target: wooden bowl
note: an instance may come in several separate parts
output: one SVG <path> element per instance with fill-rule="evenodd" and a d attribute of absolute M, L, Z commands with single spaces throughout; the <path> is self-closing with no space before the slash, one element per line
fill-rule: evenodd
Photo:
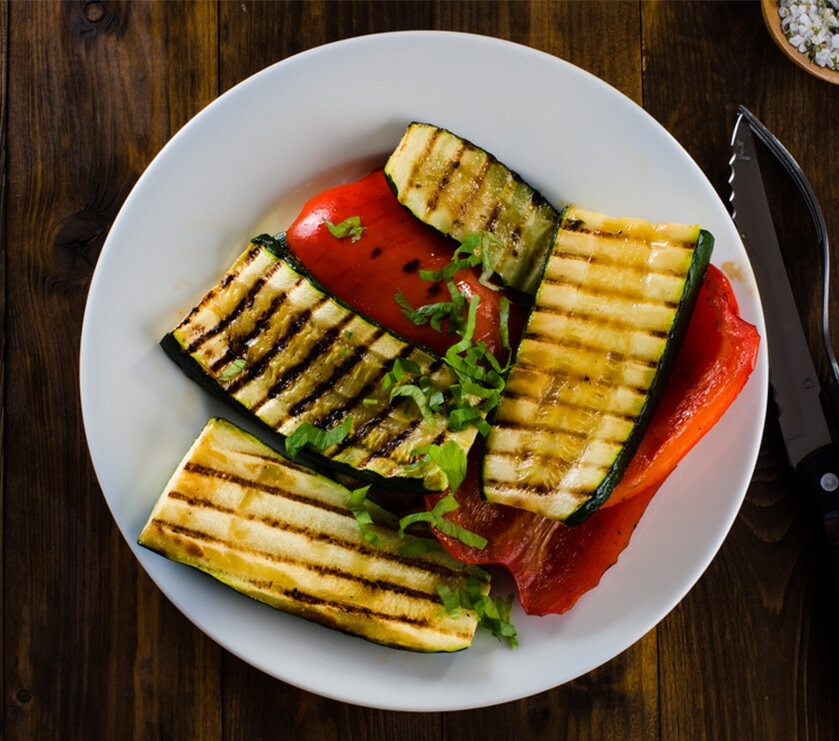
<path fill-rule="evenodd" d="M 839 84 L 839 71 L 821 67 L 816 64 L 790 44 L 781 26 L 781 20 L 778 10 L 778 0 L 761 0 L 761 5 L 764 21 L 772 37 L 782 52 L 798 66 L 810 74 L 818 78 L 834 84 Z"/>

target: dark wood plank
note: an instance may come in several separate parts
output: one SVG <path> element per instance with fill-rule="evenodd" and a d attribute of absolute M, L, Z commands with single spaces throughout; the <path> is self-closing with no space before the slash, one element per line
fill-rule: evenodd
<path fill-rule="evenodd" d="M 597 741 L 612 739 L 644 739 L 658 737 L 658 658 L 656 632 L 652 631 L 610 662 L 563 686 L 526 699 L 489 708 L 448 714 L 444 718 L 445 737 L 478 741 L 489 738 L 508 739 L 575 739 Z"/>
<path fill-rule="evenodd" d="M 641 101 L 640 7 L 637 2 L 591 3 L 586 0 L 559 3 L 549 0 L 530 2 L 429 2 L 425 0 L 366 0 L 362 2 L 299 2 L 285 0 L 274 2 L 223 3 L 221 7 L 221 89 L 226 89 L 273 63 L 306 49 L 353 35 L 420 29 L 446 30 L 481 34 L 504 38 L 553 54 L 597 75 L 637 102 Z"/>
<path fill-rule="evenodd" d="M 6 231 L 7 215 L 6 211 L 7 147 L 7 107 L 5 103 L 0 109 L 0 285 L 6 286 Z M 0 0 L 0 100 L 7 101 L 8 72 L 8 39 L 9 5 L 5 0 Z M 5 407 L 5 357 L 5 329 L 0 335 L 0 420 Z M 0 517 L 3 511 L 5 473 L 4 460 L 6 455 L 0 455 Z M 4 329 L 6 325 L 6 293 L 5 288 L 0 294 L 0 320 Z M 4 670 L 0 674 L 0 696 L 7 698 L 5 676 Z M 5 667 L 5 642 L 0 640 L 0 667 Z M 0 588 L 0 614 L 4 614 L 5 600 L 5 590 Z M 4 441 L 5 425 L 0 424 L 0 450 L 5 450 Z M 4 584 L 4 561 L 0 559 L 0 585 Z M 4 547 L 4 527 L 0 527 L 0 554 Z"/>
<path fill-rule="evenodd" d="M 214 4 L 78 3 L 13 3 L 2 8 L 9 14 L 8 32 L 7 163 L 7 243 L 16 246 L 5 254 L 5 269 L 16 278 L 7 285 L 6 353 L 15 371 L 5 376 L 4 619 L 5 732 L 9 738 L 58 738 L 84 735 L 91 738 L 152 737 L 212 738 L 220 726 L 219 650 L 193 628 L 155 591 L 117 532 L 88 463 L 78 399 L 78 345 L 88 282 L 108 228 L 134 181 L 180 123 L 216 92 L 216 66 L 205 61 L 215 58 Z M 197 24 L 203 14 L 208 33 L 181 38 L 170 59 L 166 30 L 187 31 L 186 14 Z"/>
<path fill-rule="evenodd" d="M 659 629 L 661 672 L 661 734 L 663 738 L 835 738 L 839 730 L 834 700 L 839 696 L 839 663 L 835 636 L 836 606 L 819 559 L 819 523 L 803 500 L 788 464 L 772 407 L 755 477 L 735 526 L 714 562 L 696 587 Z M 839 161 L 839 131 L 835 124 L 839 103 L 835 90 L 800 72 L 782 56 L 763 29 L 758 3 L 657 3 L 644 6 L 645 77 L 644 104 L 688 149 L 724 199 L 728 199 L 728 146 L 737 103 L 745 104 L 778 134 L 812 176 L 814 187 L 826 195 L 832 234 L 839 228 L 829 194 L 837 192 L 822 161 Z M 802 279 L 798 289 L 801 311 L 810 330 L 813 349 L 819 353 L 817 275 L 819 262 L 805 214 L 777 168 L 765 173 L 779 213 L 779 235 L 790 257 L 810 261 L 793 268 Z M 826 121 L 823 129 L 797 125 L 807 111 L 823 107 Z M 710 57 L 718 61 L 711 70 L 702 59 Z"/>

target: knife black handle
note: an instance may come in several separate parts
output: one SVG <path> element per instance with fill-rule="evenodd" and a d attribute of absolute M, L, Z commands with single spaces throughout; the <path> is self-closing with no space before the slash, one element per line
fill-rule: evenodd
<path fill-rule="evenodd" d="M 817 500 L 823 519 L 827 543 L 828 557 L 830 561 L 837 590 L 835 594 L 839 598 L 839 447 L 833 443 L 817 449 L 801 460 L 796 469 L 802 481 Z"/>

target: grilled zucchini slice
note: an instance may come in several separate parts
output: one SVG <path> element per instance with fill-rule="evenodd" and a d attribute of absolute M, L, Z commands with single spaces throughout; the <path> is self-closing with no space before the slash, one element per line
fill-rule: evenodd
<path fill-rule="evenodd" d="M 350 422 L 351 428 L 345 438 L 321 451 L 308 450 L 302 459 L 322 469 L 325 462 L 334 473 L 348 473 L 368 482 L 388 478 L 390 488 L 437 491 L 447 488 L 445 471 L 416 451 L 452 440 L 468 452 L 478 431 L 472 427 L 450 431 L 445 415 L 435 414 L 426 419 L 413 401 L 397 397 L 393 401 L 385 380 L 399 362 L 408 361 L 419 367 L 419 373 L 406 372 L 401 384 L 426 376 L 433 387 L 445 391 L 456 380 L 453 371 L 443 360 L 374 324 L 325 292 L 291 254 L 281 238 L 261 237 L 251 243 L 223 277 L 178 326 L 161 340 L 162 347 L 189 375 L 211 391 L 261 423 L 281 451 L 286 452 L 286 439 L 304 422 L 327 432 Z"/>
<path fill-rule="evenodd" d="M 460 242 L 475 232 L 489 232 L 498 238 L 489 261 L 505 285 L 531 295 L 535 292 L 559 222 L 559 213 L 543 196 L 492 155 L 467 140 L 436 126 L 415 122 L 408 126 L 400 142 L 387 161 L 384 172 L 398 200 L 422 221 Z"/>
<path fill-rule="evenodd" d="M 424 652 L 450 652 L 470 646 L 478 623 L 474 610 L 464 608 L 456 615 L 448 613 L 441 604 L 437 585 L 444 585 L 455 592 L 467 589 L 467 567 L 440 551 L 405 558 L 398 551 L 414 537 L 399 538 L 394 527 L 376 523 L 369 528 L 381 542 L 372 546 L 363 536 L 349 505 L 350 491 L 330 480 L 283 458 L 266 445 L 227 420 L 211 418 L 170 479 L 139 536 L 140 544 L 170 559 L 202 570 L 230 587 L 272 607 L 384 645 Z M 484 575 L 478 588 L 485 596 L 489 591 L 489 577 Z"/>
<path fill-rule="evenodd" d="M 652 223 L 638 219 L 616 219 L 571 207 L 566 211 L 489 434 L 483 464 L 483 491 L 488 500 L 529 510 L 573 525 L 585 519 L 607 499 L 636 449 L 684 334 L 713 246 L 713 236 L 696 226 Z"/>

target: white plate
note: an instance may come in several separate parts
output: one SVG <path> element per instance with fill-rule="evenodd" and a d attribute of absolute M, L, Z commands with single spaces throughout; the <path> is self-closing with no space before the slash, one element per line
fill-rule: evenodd
<path fill-rule="evenodd" d="M 740 506 L 756 459 L 766 402 L 767 362 L 762 350 L 757 369 L 734 407 L 683 463 L 654 500 L 617 565 L 567 615 L 539 618 L 515 614 L 521 645 L 514 651 L 481 634 L 470 650 L 454 655 L 420 655 L 379 647 L 262 606 L 198 573 L 136 546 L 136 538 L 167 479 L 210 415 L 222 411 L 166 358 L 156 344 L 230 264 L 250 236 L 265 228 L 284 229 L 303 196 L 325 182 L 361 173 L 368 164 L 382 161 L 412 119 L 443 125 L 485 147 L 553 200 L 566 200 L 614 215 L 700 223 L 716 235 L 715 263 L 731 270 L 743 315 L 763 332 L 762 314 L 747 257 L 724 207 L 700 170 L 673 138 L 639 107 L 600 80 L 552 56 L 497 39 L 445 32 L 407 32 L 360 37 L 317 48 L 272 66 L 227 92 L 187 124 L 156 157 L 124 204 L 100 256 L 89 294 L 81 345 L 81 397 L 90 452 L 103 491 L 118 526 L 144 568 L 174 604 L 200 629 L 243 660 L 289 683 L 324 696 L 366 706 L 417 711 L 474 708 L 525 697 L 574 679 L 616 656 L 658 623 L 693 586 L 721 545 Z"/>

